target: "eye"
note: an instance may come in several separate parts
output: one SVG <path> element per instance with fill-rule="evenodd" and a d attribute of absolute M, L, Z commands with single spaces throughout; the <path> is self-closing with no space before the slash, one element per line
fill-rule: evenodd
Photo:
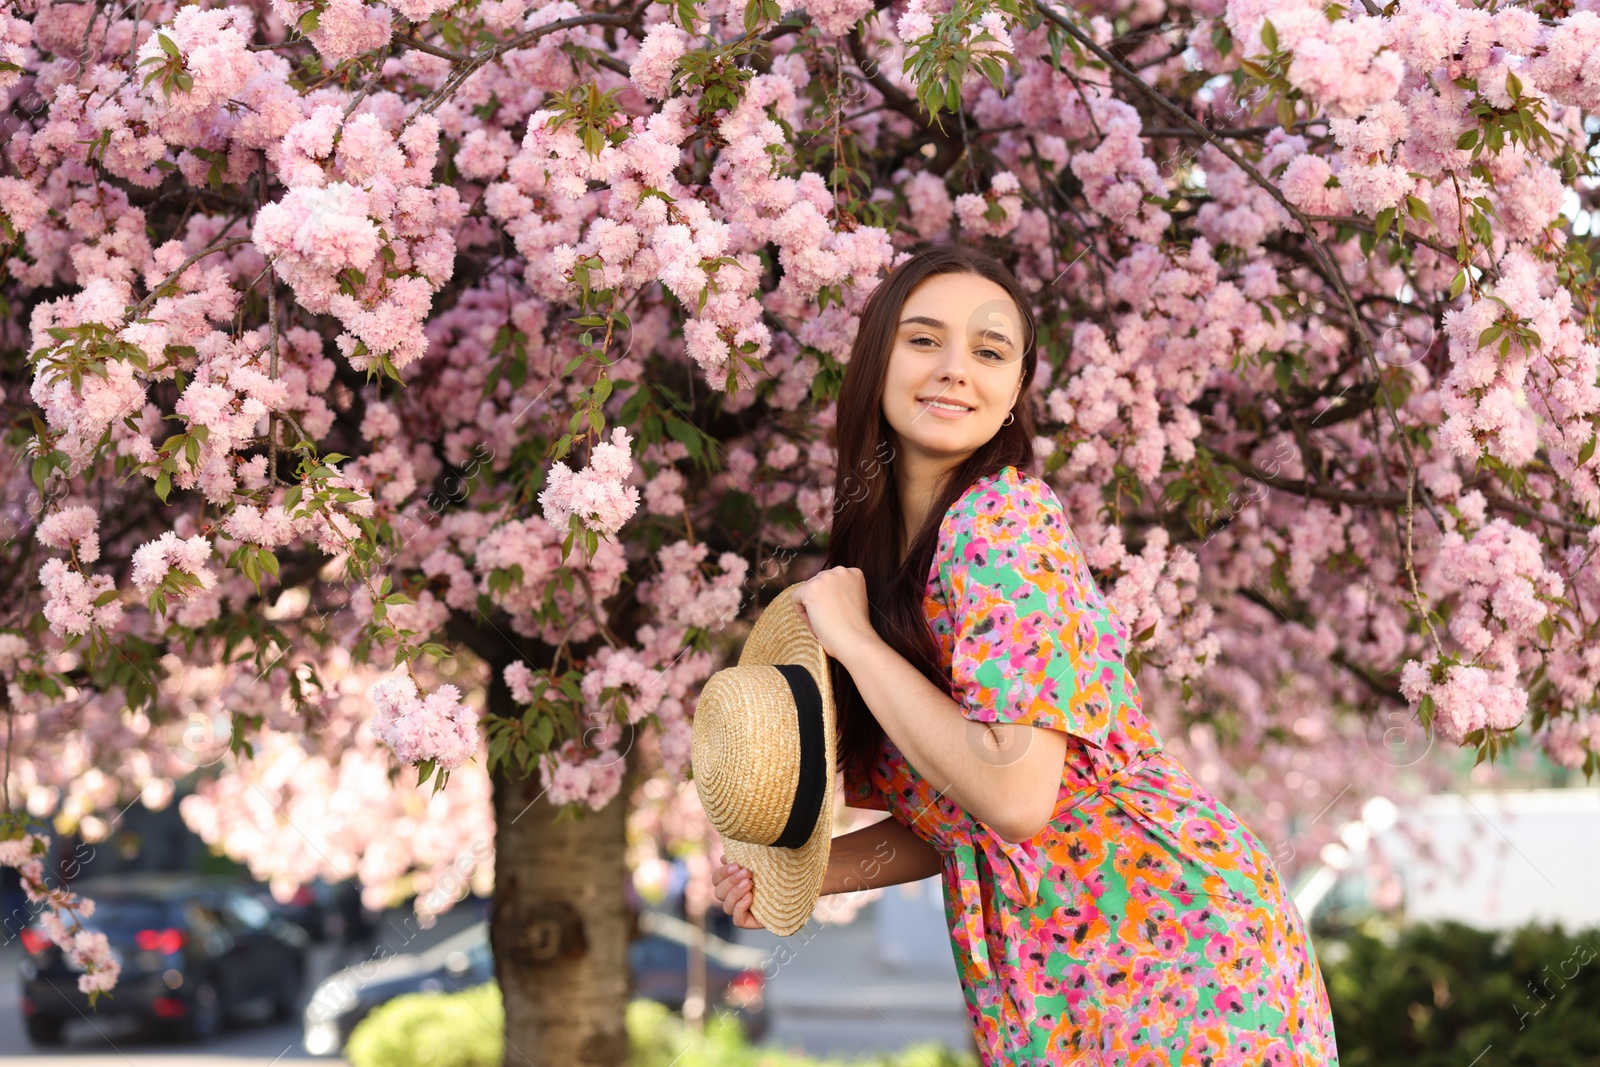
<path fill-rule="evenodd" d="M 980 354 L 986 354 L 994 357 L 995 361 L 1003 362 L 1006 358 L 1003 354 L 993 349 L 986 348 L 978 350 Z"/>
<path fill-rule="evenodd" d="M 933 338 L 925 336 L 918 336 L 910 339 L 909 343 L 913 345 L 918 345 L 924 342 L 930 345 L 938 344 Z"/>

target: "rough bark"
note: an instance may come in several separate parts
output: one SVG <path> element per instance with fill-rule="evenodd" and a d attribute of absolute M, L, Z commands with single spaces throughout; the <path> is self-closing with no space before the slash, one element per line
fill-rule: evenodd
<path fill-rule="evenodd" d="M 542 797 L 538 776 L 522 780 L 504 768 L 492 775 L 497 832 L 494 893 L 489 935 L 505 1009 L 505 1067 L 625 1067 L 628 1049 L 624 1020 L 630 980 L 626 951 L 633 923 L 624 890 L 626 801 L 635 779 L 631 756 L 623 790 L 605 809 L 556 822 L 557 809 Z M 501 685 L 490 686 L 490 704 L 510 701 Z M 493 709 L 499 714 L 515 714 L 510 706 Z"/>

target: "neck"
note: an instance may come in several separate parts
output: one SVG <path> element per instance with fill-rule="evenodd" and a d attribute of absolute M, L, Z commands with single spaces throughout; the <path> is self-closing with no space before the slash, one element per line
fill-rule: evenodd
<path fill-rule="evenodd" d="M 948 461 L 939 461 L 931 457 L 918 457 L 902 454 L 897 460 L 896 474 L 899 500 L 903 525 L 899 556 L 901 563 L 908 557 L 912 541 L 924 522 L 932 505 L 934 492 L 940 480 L 952 466 Z"/>

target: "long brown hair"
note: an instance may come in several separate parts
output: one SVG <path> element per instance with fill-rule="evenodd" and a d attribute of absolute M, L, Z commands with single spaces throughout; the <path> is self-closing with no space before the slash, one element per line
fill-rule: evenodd
<path fill-rule="evenodd" d="M 1027 295 L 1009 268 L 989 254 L 967 246 L 946 243 L 922 250 L 891 272 L 872 292 L 864 306 L 837 402 L 834 442 L 837 460 L 833 518 L 824 567 L 859 567 L 865 574 L 872 625 L 882 638 L 948 695 L 952 687 L 940 667 L 938 648 L 922 607 L 941 520 L 953 503 L 978 479 L 1012 465 L 1025 470 L 1032 462 L 1034 429 L 1028 393 L 1036 371 L 1035 322 Z M 904 525 L 889 425 L 882 412 L 884 384 L 904 302 L 920 283 L 936 274 L 975 274 L 1006 289 L 1017 309 L 1024 329 L 1023 370 L 1013 421 L 944 476 L 903 564 L 900 559 Z M 864 779 L 872 767 L 885 734 L 847 672 L 830 659 L 838 718 L 838 760 Z"/>

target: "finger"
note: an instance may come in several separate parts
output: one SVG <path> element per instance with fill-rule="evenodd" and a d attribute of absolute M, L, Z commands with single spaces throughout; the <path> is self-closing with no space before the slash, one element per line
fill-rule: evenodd
<path fill-rule="evenodd" d="M 736 925 L 742 925 L 750 920 L 749 910 L 752 900 L 752 894 L 748 891 L 738 897 L 732 914 Z"/>
<path fill-rule="evenodd" d="M 737 887 L 731 887 L 724 901 L 724 909 L 728 914 L 732 915 L 740 902 L 747 895 L 748 891 Z"/>

